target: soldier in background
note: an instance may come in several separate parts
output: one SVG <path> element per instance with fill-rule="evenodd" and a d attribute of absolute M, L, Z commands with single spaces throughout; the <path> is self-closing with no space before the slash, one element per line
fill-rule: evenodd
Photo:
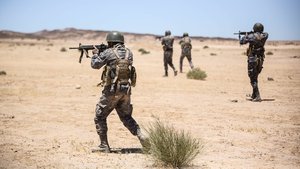
<path fill-rule="evenodd" d="M 135 136 L 137 136 L 141 143 L 145 143 L 145 138 L 142 134 L 139 126 L 132 116 L 132 112 L 133 108 L 131 102 L 131 86 L 135 86 L 136 79 L 136 75 L 134 67 L 132 66 L 133 58 L 133 54 L 129 49 L 125 47 L 124 42 L 124 37 L 121 33 L 117 32 L 111 32 L 107 34 L 106 40 L 108 44 L 108 49 L 102 52 L 98 56 L 98 50 L 96 49 L 93 50 L 93 56 L 91 59 L 91 67 L 95 69 L 99 69 L 104 66 L 104 71 L 102 77 L 104 87 L 101 98 L 96 106 L 96 115 L 94 121 L 96 126 L 96 130 L 100 138 L 100 145 L 96 148 L 91 151 L 97 151 L 110 152 L 110 147 L 108 143 L 107 134 L 107 118 L 110 113 L 115 109 L 120 119 L 123 123 L 126 128 Z"/>
<path fill-rule="evenodd" d="M 192 70 L 194 67 L 192 62 L 191 51 L 192 47 L 191 42 L 191 40 L 188 34 L 189 33 L 184 33 L 182 38 L 179 43 L 181 45 L 182 53 L 181 51 L 180 62 L 180 73 L 182 73 L 182 70 L 183 60 L 186 56 L 187 57 L 189 64 Z"/>
<path fill-rule="evenodd" d="M 258 102 L 262 100 L 261 99 L 258 87 L 258 75 L 261 73 L 265 56 L 264 52 L 265 52 L 264 46 L 266 41 L 268 38 L 268 33 L 264 32 L 264 26 L 260 23 L 256 23 L 253 27 L 253 31 L 241 38 L 240 43 L 241 45 L 249 43 L 249 46 L 247 50 L 248 62 L 248 75 L 250 79 L 251 87 L 252 85 L 253 91 L 251 97 L 252 101 Z"/>
<path fill-rule="evenodd" d="M 167 77 L 168 75 L 168 65 L 172 68 L 174 72 L 174 76 L 178 75 L 177 74 L 177 71 L 174 66 L 172 61 L 173 53 L 173 48 L 174 38 L 175 37 L 171 36 L 171 31 L 167 30 L 166 32 L 165 30 L 165 35 L 161 40 L 161 44 L 163 45 L 164 55 L 164 65 L 165 73 L 164 77 Z"/>

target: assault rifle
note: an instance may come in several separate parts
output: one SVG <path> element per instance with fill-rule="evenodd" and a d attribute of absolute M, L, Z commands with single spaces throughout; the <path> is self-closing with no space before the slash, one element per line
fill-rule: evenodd
<path fill-rule="evenodd" d="M 97 54 L 99 54 L 108 48 L 108 46 L 102 43 L 103 44 L 97 45 L 81 45 L 81 43 L 79 43 L 79 47 L 71 47 L 68 49 L 79 49 L 77 50 L 81 52 L 79 59 L 79 62 L 80 64 L 84 53 L 86 57 L 86 58 L 90 58 L 90 55 L 89 57 L 88 52 L 89 50 L 98 49 L 99 53 Z"/>
<path fill-rule="evenodd" d="M 253 31 L 247 32 L 243 32 L 239 31 L 238 33 L 234 33 L 234 35 L 239 35 L 239 41 L 241 39 L 241 35 L 247 35 L 253 33 Z"/>

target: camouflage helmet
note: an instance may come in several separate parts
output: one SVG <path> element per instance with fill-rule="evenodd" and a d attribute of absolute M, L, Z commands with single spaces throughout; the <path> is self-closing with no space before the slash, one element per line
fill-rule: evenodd
<path fill-rule="evenodd" d="M 170 30 L 166 30 L 168 31 L 165 31 L 165 36 L 171 35 L 171 31 Z"/>
<path fill-rule="evenodd" d="M 260 23 L 255 23 L 253 27 L 253 31 L 255 32 L 259 32 L 262 33 L 264 30 L 264 26 Z"/>
<path fill-rule="evenodd" d="M 186 31 L 184 34 L 183 32 L 183 37 L 185 37 L 189 36 L 189 35 Z"/>
<path fill-rule="evenodd" d="M 121 33 L 116 31 L 111 31 L 113 32 L 109 32 L 106 37 L 106 41 L 109 42 L 117 42 L 124 43 L 124 37 Z"/>

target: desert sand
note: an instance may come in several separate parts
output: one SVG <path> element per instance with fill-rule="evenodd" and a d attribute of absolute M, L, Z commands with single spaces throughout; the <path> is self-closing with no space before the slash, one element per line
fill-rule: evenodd
<path fill-rule="evenodd" d="M 297 169 L 300 165 L 300 42 L 269 42 L 265 47 L 267 53 L 272 51 L 273 55 L 266 55 L 263 71 L 259 77 L 259 87 L 263 102 L 253 102 L 246 100 L 246 95 L 252 91 L 247 74 L 247 57 L 243 54 L 248 46 L 240 46 L 237 41 L 197 40 L 192 41 L 193 45 L 192 54 L 194 66 L 199 67 L 207 73 L 207 77 L 205 81 L 187 79 L 186 74 L 190 69 L 186 58 L 183 67 L 184 72 L 174 77 L 170 68 L 169 77 L 164 78 L 163 57 L 160 41 L 150 36 L 142 38 L 137 38 L 127 35 L 125 39 L 127 47 L 131 49 L 134 55 L 134 64 L 138 72 L 137 86 L 132 89 L 133 116 L 140 125 L 145 127 L 153 120 L 153 116 L 159 117 L 162 122 L 171 125 L 176 129 L 190 132 L 192 137 L 202 140 L 204 147 L 203 152 L 195 158 L 190 168 L 254 168 L 282 168 Z M 95 106 L 99 99 L 102 88 L 96 86 L 100 81 L 101 69 L 97 70 L 90 68 L 90 58 L 83 58 L 82 63 L 78 63 L 79 53 L 75 50 L 68 50 L 68 47 L 77 46 L 79 42 L 86 44 L 98 44 L 105 40 L 100 38 L 92 40 L 86 39 L 63 39 L 59 40 L 33 39 L 0 39 L 0 71 L 5 71 L 6 75 L 0 75 L 0 168 L 10 169 L 15 168 L 88 168 L 123 169 L 135 168 L 140 169 L 147 168 L 155 169 L 164 167 L 155 165 L 151 156 L 140 153 L 92 153 L 91 148 L 99 144 L 99 139 L 94 126 Z M 108 134 L 110 147 L 127 149 L 141 148 L 139 141 L 122 124 L 114 110 L 108 118 Z M 180 47 L 176 39 L 173 60 L 176 68 L 179 69 Z M 142 48 L 151 52 L 143 56 L 138 50 Z M 62 47 L 67 49 L 66 53 L 61 51 Z M 204 45 L 210 48 L 204 49 Z"/>

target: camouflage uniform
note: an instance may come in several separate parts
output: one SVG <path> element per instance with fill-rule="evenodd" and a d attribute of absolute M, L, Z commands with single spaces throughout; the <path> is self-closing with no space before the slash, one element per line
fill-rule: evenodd
<path fill-rule="evenodd" d="M 254 26 L 254 32 L 252 32 L 248 34 L 241 38 L 240 43 L 241 45 L 249 43 L 249 47 L 247 50 L 247 54 L 248 58 L 247 63 L 248 61 L 248 77 L 249 75 L 251 85 L 253 89 L 252 96 L 251 94 L 252 101 L 261 101 L 260 95 L 258 87 L 258 76 L 262 70 L 265 56 L 264 52 L 265 52 L 264 46 L 266 41 L 268 38 L 268 33 L 264 32 L 263 31 L 263 25 L 257 22 Z"/>
<path fill-rule="evenodd" d="M 182 53 L 181 51 L 180 62 L 180 73 L 182 73 L 182 70 L 183 60 L 186 56 L 189 62 L 189 64 L 192 70 L 194 67 L 194 66 L 192 62 L 191 51 L 192 47 L 191 42 L 191 40 L 187 33 L 184 33 L 183 37 L 180 41 L 179 44 L 181 45 Z"/>
<path fill-rule="evenodd" d="M 177 71 L 174 66 L 172 61 L 173 53 L 173 48 L 174 38 L 175 37 L 171 36 L 171 32 L 170 31 L 166 31 L 165 35 L 166 36 L 161 39 L 161 44 L 163 45 L 164 55 L 164 63 L 165 75 L 164 75 L 165 77 L 168 76 L 168 65 L 172 68 L 174 72 L 174 76 L 178 75 L 177 74 Z"/>
<path fill-rule="evenodd" d="M 107 118 L 110 113 L 115 109 L 120 119 L 123 123 L 126 128 L 135 136 L 139 136 L 140 132 L 139 124 L 133 119 L 132 114 L 133 108 L 131 102 L 131 88 L 130 83 L 126 85 L 120 85 L 114 90 L 112 90 L 112 83 L 106 81 L 104 85 L 104 90 L 103 88 L 102 95 L 96 107 L 96 116 L 94 120 L 96 125 L 96 129 L 101 141 L 100 148 L 106 148 L 105 151 L 109 152 L 110 150 L 107 139 Z M 122 44 L 118 44 L 111 48 L 106 50 L 98 55 L 96 54 L 92 57 L 91 62 L 91 67 L 95 69 L 99 69 L 105 65 L 111 68 L 111 75 L 115 74 L 116 68 L 116 61 L 117 59 L 116 52 L 120 58 L 124 58 L 127 54 L 128 59 L 132 62 L 133 58 L 132 52 L 128 49 Z"/>

